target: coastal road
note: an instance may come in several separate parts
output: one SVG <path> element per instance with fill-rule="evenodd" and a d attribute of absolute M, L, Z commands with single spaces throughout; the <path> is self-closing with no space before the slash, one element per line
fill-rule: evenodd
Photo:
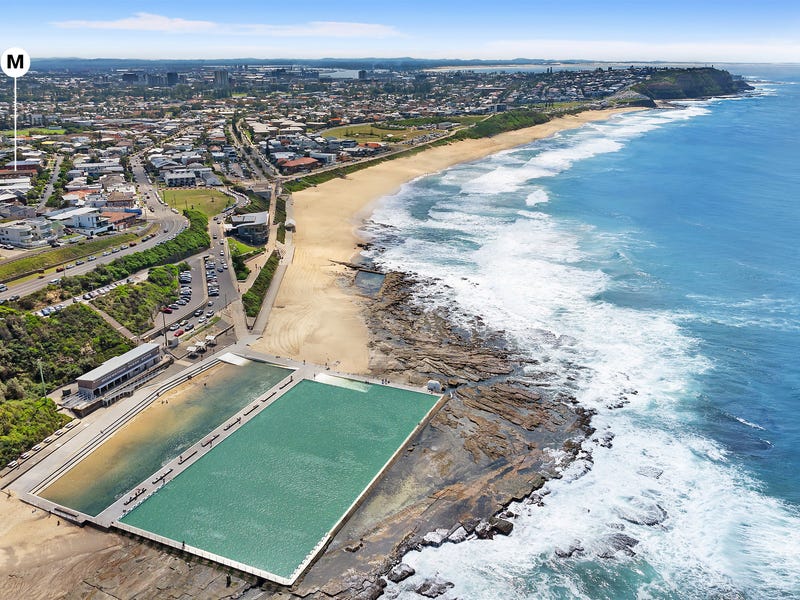
<path fill-rule="evenodd" d="M 155 189 L 149 181 L 145 172 L 138 159 L 132 158 L 131 162 L 134 173 L 135 180 L 140 190 L 143 207 L 143 217 L 150 223 L 158 223 L 159 227 L 154 238 L 105 257 L 98 253 L 96 261 L 88 262 L 82 265 L 78 265 L 62 274 L 48 276 L 42 279 L 34 279 L 18 283 L 8 282 L 8 291 L 2 293 L 0 297 L 5 298 L 14 295 L 26 296 L 45 287 L 49 284 L 50 279 L 87 273 L 101 264 L 109 263 L 119 257 L 142 250 L 151 248 L 174 237 L 188 226 L 188 220 L 181 214 L 176 214 L 167 206 L 160 203 Z M 152 205 L 153 211 L 149 210 Z"/>
<path fill-rule="evenodd" d="M 49 285 L 49 281 L 54 278 L 84 274 L 91 271 L 101 264 L 107 264 L 120 257 L 142 250 L 152 248 L 158 244 L 174 237 L 189 225 L 186 218 L 181 215 L 176 215 L 168 209 L 158 212 L 153 216 L 148 215 L 150 220 L 159 222 L 160 226 L 157 236 L 145 242 L 141 242 L 134 246 L 106 256 L 98 253 L 96 261 L 87 262 L 82 265 L 78 265 L 62 273 L 16 283 L 8 282 L 8 291 L 2 293 L 2 298 L 7 298 L 12 295 L 26 296 L 39 290 Z"/>

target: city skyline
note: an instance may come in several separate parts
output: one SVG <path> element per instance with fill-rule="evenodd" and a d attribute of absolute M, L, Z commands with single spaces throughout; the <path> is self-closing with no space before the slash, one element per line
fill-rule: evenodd
<path fill-rule="evenodd" d="M 175 59 L 402 57 L 442 59 L 576 59 L 618 61 L 749 62 L 796 62 L 800 56 L 800 7 L 787 1 L 773 0 L 755 5 L 745 2 L 705 2 L 702 6 L 679 0 L 666 7 L 620 0 L 599 4 L 581 0 L 564 5 L 504 1 L 491 6 L 473 1 L 424 3 L 414 0 L 399 6 L 382 6 L 357 0 L 344 6 L 313 3 L 286 8 L 266 6 L 247 0 L 221 11 L 219 4 L 201 1 L 185 7 L 173 7 L 149 1 L 139 2 L 135 9 L 91 1 L 68 5 L 45 0 L 36 7 L 38 16 L 34 21 L 28 8 L 13 4 L 5 11 L 6 31 L 3 47 L 24 47 L 34 59 L 49 57 Z"/>

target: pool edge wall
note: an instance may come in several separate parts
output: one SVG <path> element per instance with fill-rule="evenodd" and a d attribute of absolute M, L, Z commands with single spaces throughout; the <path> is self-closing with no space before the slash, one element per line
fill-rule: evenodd
<path fill-rule="evenodd" d="M 111 527 L 162 544 L 215 562 L 290 588 L 305 574 L 351 517 L 363 504 L 389 469 L 396 462 L 411 440 L 421 432 L 450 398 L 445 395 L 441 395 L 372 478 L 332 527 L 320 539 L 314 547 L 288 577 L 278 575 L 266 570 L 193 546 L 178 541 L 117 520 L 111 523 Z M 422 392 L 402 387 L 406 391 Z"/>

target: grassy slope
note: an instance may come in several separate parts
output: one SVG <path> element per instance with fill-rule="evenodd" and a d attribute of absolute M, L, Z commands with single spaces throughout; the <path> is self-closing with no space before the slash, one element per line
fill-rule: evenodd
<path fill-rule="evenodd" d="M 96 312 L 81 304 L 75 304 L 48 318 L 40 318 L 4 306 L 0 307 L 0 411 L 0 464 L 4 464 L 48 435 L 63 424 L 67 418 L 57 413 L 53 401 L 41 398 L 42 391 L 38 366 L 40 359 L 46 389 L 51 390 L 66 384 L 110 358 L 131 349 L 131 344 L 107 324 Z"/>

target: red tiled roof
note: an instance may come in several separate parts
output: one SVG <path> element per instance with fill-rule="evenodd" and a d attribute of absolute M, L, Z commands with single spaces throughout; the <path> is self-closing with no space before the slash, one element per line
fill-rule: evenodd
<path fill-rule="evenodd" d="M 316 159 L 308 157 L 304 157 L 288 161 L 281 164 L 281 166 L 290 168 L 306 166 L 310 166 L 319 163 Z"/>

